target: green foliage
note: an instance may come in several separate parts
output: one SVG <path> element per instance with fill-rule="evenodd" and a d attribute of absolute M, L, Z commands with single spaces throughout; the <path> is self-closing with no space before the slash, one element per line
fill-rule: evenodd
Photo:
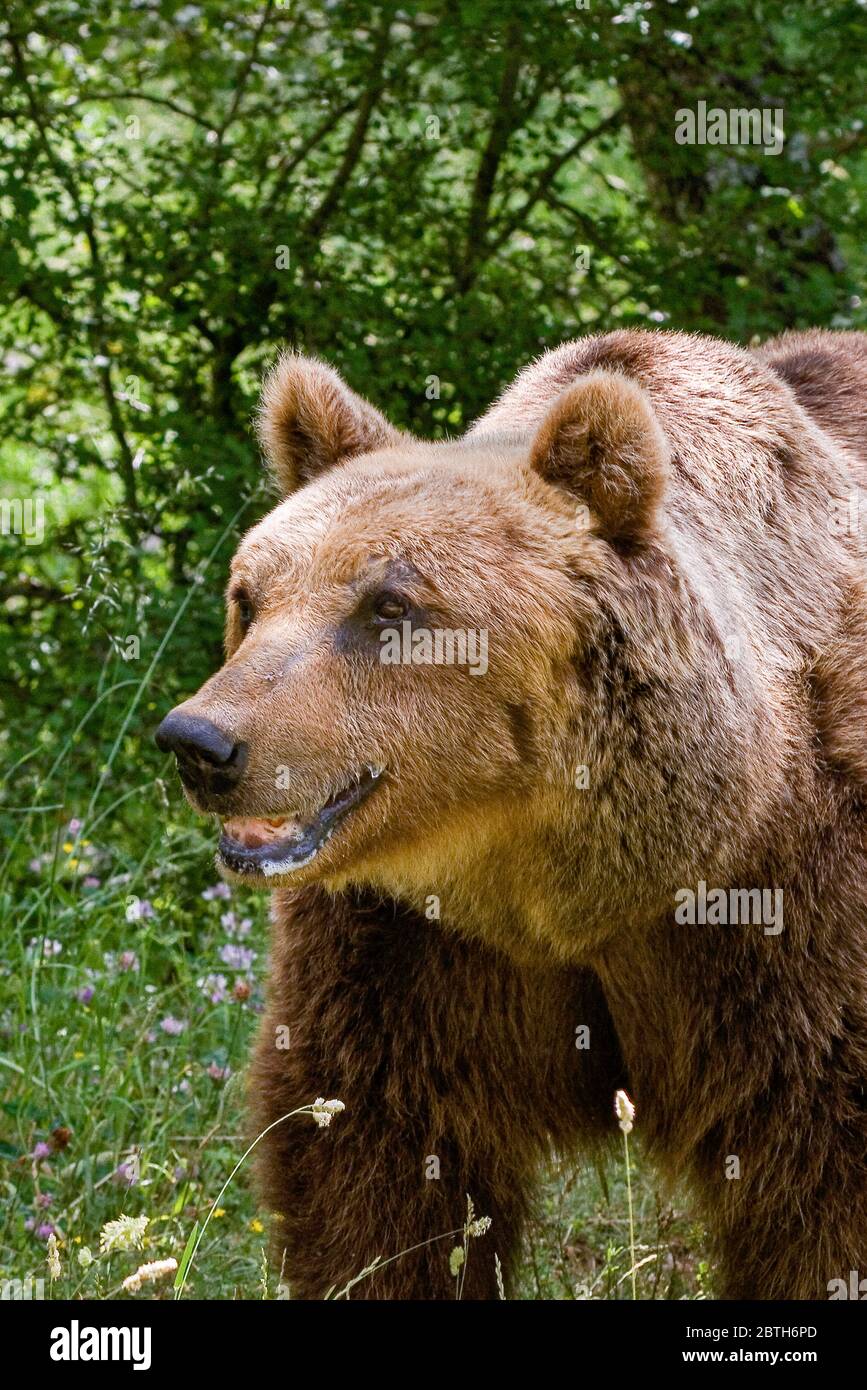
<path fill-rule="evenodd" d="M 399 423 L 430 437 L 461 429 L 532 354 L 572 334 L 624 325 L 668 325 L 750 338 L 797 324 L 863 322 L 864 97 L 859 62 L 867 25 L 863 4 L 703 3 L 475 3 L 416 5 L 204 1 L 200 4 L 49 0 L 38 10 L 13 2 L 0 39 L 0 87 L 6 138 L 2 159 L 3 447 L 10 496 L 26 475 L 48 502 L 48 544 L 11 553 L 5 572 L 14 654 L 8 680 L 47 715 L 69 700 L 68 651 L 77 650 L 84 670 L 130 631 L 155 644 L 184 589 L 257 481 L 257 452 L 249 424 L 259 373 L 281 342 L 325 355 Z M 675 143 L 675 112 L 696 102 L 783 110 L 784 151 Z M 214 587 L 230 542 L 189 618 L 202 639 L 178 679 L 192 685 L 214 660 L 219 642 Z M 242 514 L 247 522 L 265 502 L 255 497 Z"/>
<path fill-rule="evenodd" d="M 232 1142 L 196 1150 L 195 1201 L 172 1174 L 190 1161 L 179 1134 L 221 1133 L 224 1084 L 206 1071 L 242 1067 L 252 1020 L 249 1000 L 204 1007 L 198 985 L 221 948 L 212 906 L 202 907 L 209 844 L 158 781 L 170 772 L 149 741 L 156 719 L 219 662 L 221 583 L 236 535 L 269 505 L 250 422 L 261 371 L 282 343 L 325 356 L 397 423 L 432 438 L 461 431 L 528 358 L 571 335 L 621 326 L 669 326 L 750 339 L 797 325 L 863 326 L 865 146 L 863 71 L 867 16 L 860 0 L 794 6 L 775 0 L 615 3 L 610 0 L 431 0 L 427 5 L 296 0 L 124 0 L 11 0 L 0 23 L 0 278 L 3 375 L 0 501 L 42 500 L 45 536 L 0 535 L 4 986 L 2 1025 L 13 1092 L 4 1115 L 0 1166 L 9 1167 L 6 1242 L 19 1241 L 31 1146 L 64 1124 L 76 1134 L 69 1160 L 54 1162 L 55 1212 L 77 1202 L 89 1235 L 119 1208 L 111 1173 L 131 1149 L 143 1152 L 151 1186 L 130 1195 L 171 1216 L 174 1249 L 237 1153 Z M 756 146 L 678 145 L 675 112 L 698 104 L 782 110 L 785 146 L 775 157 Z M 136 930 L 136 980 L 110 963 L 131 946 L 124 904 L 131 894 L 160 905 Z M 238 1285 L 258 1280 L 259 1244 L 239 1251 Z M 177 1039 L 160 1033 L 159 1018 L 184 1009 L 190 1027 Z M 76 1003 L 90 971 L 100 983 L 93 1003 Z M 620 1252 L 623 1232 L 605 1231 L 605 1241 Z"/>

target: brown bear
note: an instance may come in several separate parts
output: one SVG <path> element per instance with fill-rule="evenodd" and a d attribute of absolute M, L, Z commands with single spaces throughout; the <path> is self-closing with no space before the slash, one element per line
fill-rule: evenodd
<path fill-rule="evenodd" d="M 788 335 L 753 353 L 701 335 L 625 330 L 562 345 L 528 367 L 462 439 L 429 444 L 399 432 L 319 361 L 286 355 L 264 385 L 260 436 L 285 499 L 244 538 L 231 567 L 224 667 L 162 723 L 157 742 L 175 751 L 190 801 L 224 821 L 217 862 L 229 880 L 273 887 L 273 974 L 250 1082 L 258 1130 L 318 1096 L 343 1100 L 346 1110 L 327 1131 L 297 1119 L 275 1125 L 261 1145 L 260 1182 L 276 1223 L 277 1254 L 295 1297 L 321 1297 L 381 1259 L 352 1297 L 429 1299 L 455 1296 L 447 1259 L 469 1195 L 493 1226 L 470 1250 L 463 1296 L 497 1297 L 496 1254 L 509 1281 L 540 1160 L 551 1151 L 587 1154 L 618 1135 L 612 1102 L 619 1087 L 635 1098 L 645 1150 L 664 1178 L 686 1178 L 715 1245 L 719 1294 L 747 1298 L 828 1298 L 829 1282 L 867 1269 L 867 591 L 867 336 L 821 332 Z"/>

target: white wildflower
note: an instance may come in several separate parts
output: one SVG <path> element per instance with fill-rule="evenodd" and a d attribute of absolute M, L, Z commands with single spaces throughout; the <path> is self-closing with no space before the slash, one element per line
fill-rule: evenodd
<path fill-rule="evenodd" d="M 149 1221 L 147 1216 L 134 1217 L 123 1216 L 105 1224 L 100 1235 L 100 1249 L 102 1254 L 110 1254 L 117 1250 L 138 1249 L 142 1244 L 144 1233 Z"/>
<path fill-rule="evenodd" d="M 614 1109 L 621 1131 L 627 1135 L 632 1131 L 636 1108 L 624 1090 L 618 1090 L 615 1095 Z"/>
<path fill-rule="evenodd" d="M 47 1245 L 47 1262 L 51 1281 L 61 1276 L 61 1265 L 56 1234 L 49 1234 Z"/>
<path fill-rule="evenodd" d="M 321 1097 L 315 1100 L 312 1106 L 312 1113 L 318 1126 L 322 1128 L 329 1126 L 334 1115 L 345 1110 L 344 1102 L 336 1099 L 326 1100 Z"/>
<path fill-rule="evenodd" d="M 489 1217 L 485 1216 L 472 1221 L 467 1225 L 466 1232 L 468 1237 L 478 1237 L 484 1235 L 490 1228 L 493 1220 Z"/>
<path fill-rule="evenodd" d="M 160 1279 L 168 1277 L 177 1271 L 177 1260 L 173 1258 L 143 1264 L 131 1275 L 124 1279 L 122 1286 L 126 1292 L 138 1292 L 144 1283 L 153 1283 Z"/>

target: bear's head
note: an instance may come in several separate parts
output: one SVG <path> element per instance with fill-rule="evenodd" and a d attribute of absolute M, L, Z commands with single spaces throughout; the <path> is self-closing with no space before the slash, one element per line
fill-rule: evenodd
<path fill-rule="evenodd" d="M 174 751 L 190 802 L 223 821 L 217 865 L 230 878 L 275 887 L 368 885 L 424 901 L 452 884 L 463 901 L 484 872 L 491 894 L 542 893 L 552 874 L 588 933 L 642 896 L 662 900 L 685 872 L 684 847 L 710 855 L 720 827 L 686 831 L 684 818 L 727 788 L 726 758 L 711 756 L 713 741 L 727 738 L 727 675 L 696 656 L 695 624 L 661 534 L 670 449 L 648 395 L 620 371 L 590 371 L 556 395 L 535 427 L 488 434 L 483 423 L 457 442 L 427 443 L 401 433 L 318 360 L 286 355 L 265 383 L 259 433 L 284 500 L 243 538 L 227 585 L 226 664 L 160 725 L 158 744 Z M 713 775 L 703 780 L 701 759 L 710 753 Z"/>

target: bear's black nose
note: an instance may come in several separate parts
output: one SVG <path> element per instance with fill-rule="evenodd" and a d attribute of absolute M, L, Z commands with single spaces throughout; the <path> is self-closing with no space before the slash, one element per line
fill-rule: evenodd
<path fill-rule="evenodd" d="M 206 718 L 185 714 L 176 710 L 171 712 L 161 723 L 155 734 L 155 742 L 161 750 L 174 752 L 182 781 L 192 790 L 201 794 L 218 796 L 223 795 L 233 788 L 241 777 L 247 762 L 247 748 L 245 744 L 237 742 Z"/>

